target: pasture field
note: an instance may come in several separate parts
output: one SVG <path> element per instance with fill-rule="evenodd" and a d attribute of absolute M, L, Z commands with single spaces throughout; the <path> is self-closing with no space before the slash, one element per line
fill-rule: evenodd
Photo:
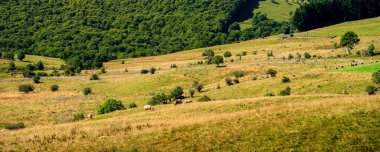
<path fill-rule="evenodd" d="M 353 55 L 345 56 L 345 48 L 333 49 L 334 42 L 339 43 L 340 37 L 330 38 L 327 31 L 334 31 L 341 28 L 357 32 L 361 40 L 352 52 L 365 50 L 369 44 L 375 44 L 377 52 L 380 47 L 380 36 L 367 35 L 370 31 L 355 30 L 354 25 L 360 26 L 364 23 L 373 23 L 373 27 L 364 29 L 377 29 L 378 18 L 346 23 L 309 32 L 319 37 L 305 37 L 305 33 L 298 33 L 292 38 L 280 40 L 281 35 L 232 44 L 192 50 L 161 56 L 115 60 L 104 64 L 107 73 L 99 74 L 100 80 L 88 80 L 92 74 L 100 70 L 85 70 L 78 76 L 42 77 L 41 83 L 35 85 L 31 79 L 22 78 L 20 73 L 14 76 L 4 71 L 9 61 L 1 59 L 0 86 L 0 127 L 21 122 L 25 123 L 25 128 L 16 130 L 0 129 L 0 151 L 234 151 L 380 151 L 380 146 L 380 111 L 380 95 L 369 96 L 365 91 L 367 85 L 373 85 L 372 72 L 377 71 L 379 64 L 373 61 L 380 60 L 380 56 L 366 57 Z M 183 87 L 185 94 L 193 103 L 174 106 L 173 104 L 155 106 L 155 111 L 144 111 L 143 106 L 157 93 L 168 93 L 177 86 Z M 99 106 L 107 99 L 119 99 L 126 107 L 133 102 L 137 104 L 138 108 L 122 110 L 102 115 L 97 115 L 92 119 L 73 121 L 74 115 L 80 113 L 96 113 Z M 202 52 L 211 48 L 218 55 L 223 55 L 224 51 L 229 51 L 234 55 L 226 59 L 219 69 L 214 65 L 196 64 L 206 59 L 201 56 Z M 27 64 L 42 61 L 49 67 L 47 73 L 53 67 L 58 67 L 65 62 L 58 59 L 28 55 L 25 62 L 15 61 L 16 67 L 21 68 Z M 203 91 L 190 98 L 188 93 L 191 88 L 194 80 L 205 85 Z M 234 79 L 235 71 L 241 71 L 245 75 L 239 79 L 240 83 L 228 87 L 225 82 L 226 78 Z M 18 86 L 23 84 L 33 84 L 35 91 L 28 93 L 18 93 Z M 156 74 L 141 74 L 140 70 L 153 67 L 157 69 Z M 291 90 L 291 96 L 280 96 L 279 92 L 289 86 Z M 302 55 L 306 52 L 316 56 L 310 59 L 297 58 L 297 53 Z M 265 73 L 270 68 L 278 72 L 276 77 L 270 77 Z M 81 91 L 86 87 L 91 87 L 93 94 L 85 96 Z M 197 102 L 204 94 L 213 100 L 206 102 Z M 50 91 L 50 85 L 59 85 L 59 90 L 55 92 Z M 349 67 L 353 61 L 365 63 L 356 67 Z M 289 83 L 282 83 L 283 76 L 290 79 Z M 274 57 L 267 57 L 268 52 L 273 52 Z M 268 92 L 276 95 L 272 97 L 267 96 Z M 247 52 L 246 56 L 239 57 L 243 52 Z M 288 59 L 289 54 L 293 55 L 294 59 Z M 170 68 L 174 63 L 178 68 Z M 342 66 L 345 68 L 335 69 Z"/>
<path fill-rule="evenodd" d="M 276 21 L 289 21 L 292 15 L 290 14 L 293 12 L 299 7 L 299 4 L 295 2 L 290 1 L 286 2 L 286 0 L 276 0 L 276 3 L 274 3 L 270 0 L 259 0 L 257 8 L 254 8 L 253 13 L 255 14 L 259 12 L 267 14 L 268 18 L 272 19 Z M 241 28 L 244 29 L 248 28 L 252 26 L 252 22 L 251 18 L 240 23 Z M 253 3 L 256 0 L 252 0 Z"/>

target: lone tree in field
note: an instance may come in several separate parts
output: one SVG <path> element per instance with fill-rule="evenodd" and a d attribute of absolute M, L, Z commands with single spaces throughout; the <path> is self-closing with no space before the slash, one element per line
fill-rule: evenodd
<path fill-rule="evenodd" d="M 348 31 L 350 32 L 345 33 L 341 39 L 340 44 L 340 46 L 346 47 L 347 49 L 347 54 L 351 54 L 351 51 L 354 47 L 360 40 L 358 37 L 358 35 L 352 31 Z"/>
<path fill-rule="evenodd" d="M 212 59 L 212 63 L 213 63 L 217 65 L 216 67 L 221 67 L 219 65 L 225 62 L 224 61 L 224 60 L 222 56 L 218 55 L 216 57 L 215 55 Z"/>
<path fill-rule="evenodd" d="M 24 52 L 20 52 L 17 56 L 17 59 L 21 61 L 25 58 L 25 53 Z"/>

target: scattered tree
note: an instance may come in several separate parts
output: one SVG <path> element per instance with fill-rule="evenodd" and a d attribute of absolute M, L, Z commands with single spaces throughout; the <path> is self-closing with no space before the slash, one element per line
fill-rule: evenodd
<path fill-rule="evenodd" d="M 171 96 L 171 98 L 176 99 L 181 99 L 183 96 L 183 92 L 184 94 L 183 88 L 179 86 L 178 86 L 172 90 L 170 94 Z"/>
<path fill-rule="evenodd" d="M 195 93 L 195 90 L 191 89 L 190 88 L 189 93 L 190 97 L 193 98 Z"/>
<path fill-rule="evenodd" d="M 32 78 L 36 75 L 33 71 L 29 70 L 24 70 L 23 73 L 23 77 L 28 78 Z"/>
<path fill-rule="evenodd" d="M 204 85 L 203 84 L 198 82 L 199 81 L 194 81 L 193 84 L 194 89 L 198 91 L 198 92 L 202 92 L 202 90 L 204 87 Z"/>
<path fill-rule="evenodd" d="M 347 54 L 351 54 L 351 51 L 354 47 L 360 40 L 358 37 L 358 35 L 352 31 L 348 31 L 350 32 L 346 32 L 341 39 L 340 44 L 340 46 L 346 47 L 347 49 Z"/>
<path fill-rule="evenodd" d="M 10 52 L 6 52 L 3 54 L 3 58 L 9 60 L 14 60 L 14 53 Z"/>
<path fill-rule="evenodd" d="M 123 102 L 113 99 L 109 99 L 105 101 L 98 109 L 98 114 L 104 114 L 112 112 L 118 110 L 122 110 L 126 109 L 122 103 Z"/>
<path fill-rule="evenodd" d="M 13 72 L 16 70 L 16 66 L 14 62 L 12 61 L 11 61 L 8 66 L 8 70 L 11 71 L 11 72 L 13 76 Z"/>
<path fill-rule="evenodd" d="M 165 94 L 163 93 L 159 94 L 157 94 L 153 96 L 149 102 L 150 105 L 156 105 L 161 104 L 171 99 Z"/>
<path fill-rule="evenodd" d="M 86 119 L 85 118 L 83 113 L 78 113 L 74 115 L 73 121 L 78 121 Z"/>
<path fill-rule="evenodd" d="M 27 64 L 26 69 L 27 70 L 34 71 L 35 69 L 35 67 L 31 64 Z"/>
<path fill-rule="evenodd" d="M 372 74 L 372 79 L 375 84 L 380 85 L 380 70 Z"/>
<path fill-rule="evenodd" d="M 229 86 L 233 85 L 233 83 L 231 79 L 230 78 L 226 78 L 225 81 L 227 86 Z"/>
<path fill-rule="evenodd" d="M 217 65 L 216 67 L 221 67 L 219 65 L 225 62 L 224 61 L 224 60 L 222 56 L 218 55 L 216 57 L 215 55 L 212 59 L 212 63 L 213 63 Z"/>

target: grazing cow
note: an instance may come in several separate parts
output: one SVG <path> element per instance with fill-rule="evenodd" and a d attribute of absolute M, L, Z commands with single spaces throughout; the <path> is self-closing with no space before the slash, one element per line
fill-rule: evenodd
<path fill-rule="evenodd" d="M 92 119 L 94 115 L 93 113 L 90 113 L 86 116 L 90 119 Z"/>
<path fill-rule="evenodd" d="M 177 105 L 182 104 L 182 100 L 180 99 L 178 99 L 176 100 L 174 105 L 176 106 Z"/>
<path fill-rule="evenodd" d="M 144 108 L 144 110 L 154 110 L 154 107 L 150 105 L 145 105 Z"/>
<path fill-rule="evenodd" d="M 185 100 L 184 103 L 192 103 L 192 100 Z"/>

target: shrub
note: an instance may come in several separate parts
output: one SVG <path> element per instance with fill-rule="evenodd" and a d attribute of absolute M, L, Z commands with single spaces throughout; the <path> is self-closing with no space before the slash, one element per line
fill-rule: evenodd
<path fill-rule="evenodd" d="M 30 70 L 31 71 L 35 70 L 35 68 L 32 64 L 28 64 L 26 67 L 26 70 Z"/>
<path fill-rule="evenodd" d="M 283 83 L 289 83 L 290 81 L 291 80 L 287 77 L 283 77 L 282 80 Z"/>
<path fill-rule="evenodd" d="M 213 53 L 215 52 L 211 50 L 207 50 L 203 52 L 202 55 L 204 57 L 210 58 L 213 57 L 215 53 Z"/>
<path fill-rule="evenodd" d="M 289 86 L 285 89 L 280 91 L 279 95 L 282 96 L 287 96 L 291 94 L 291 88 Z"/>
<path fill-rule="evenodd" d="M 229 86 L 233 85 L 233 83 L 231 79 L 230 78 L 226 78 L 225 81 L 227 86 Z"/>
<path fill-rule="evenodd" d="M 104 114 L 112 112 L 118 110 L 122 110 L 126 109 L 122 103 L 121 101 L 118 101 L 114 99 L 109 99 L 105 101 L 98 109 L 98 114 Z"/>
<path fill-rule="evenodd" d="M 257 55 L 257 51 L 253 51 L 253 55 Z"/>
<path fill-rule="evenodd" d="M 348 50 L 351 50 L 354 46 L 356 44 L 361 40 L 359 39 L 357 34 L 352 31 L 348 31 L 350 32 L 346 32 L 341 39 L 340 44 L 340 46 L 347 47 Z"/>
<path fill-rule="evenodd" d="M 40 77 L 36 75 L 33 77 L 33 82 L 37 84 L 38 83 L 40 83 Z"/>
<path fill-rule="evenodd" d="M 36 75 L 40 77 L 48 76 L 48 73 L 44 72 L 37 72 Z"/>
<path fill-rule="evenodd" d="M 211 61 L 212 63 L 217 65 L 218 68 L 220 64 L 224 63 L 224 60 L 222 56 L 218 55 L 216 56 L 214 56 Z"/>
<path fill-rule="evenodd" d="M 190 89 L 189 92 L 190 97 L 194 97 L 195 91 L 196 90 Z"/>
<path fill-rule="evenodd" d="M 24 71 L 23 72 L 23 77 L 28 78 L 32 78 L 36 75 L 35 74 L 33 71 L 29 70 L 26 70 Z"/>
<path fill-rule="evenodd" d="M 42 61 L 40 61 L 35 64 L 35 68 L 39 70 L 44 70 L 44 65 Z"/>
<path fill-rule="evenodd" d="M 375 84 L 376 84 L 380 85 L 380 70 L 378 71 L 374 73 L 373 72 L 372 79 Z"/>
<path fill-rule="evenodd" d="M 289 54 L 288 57 L 289 60 L 293 59 L 295 57 L 291 54 Z"/>
<path fill-rule="evenodd" d="M 227 51 L 225 52 L 223 53 L 225 54 L 223 54 L 225 58 L 231 57 L 232 56 L 231 52 Z"/>
<path fill-rule="evenodd" d="M 16 66 L 14 62 L 12 61 L 11 61 L 8 66 L 8 70 L 14 72 L 12 71 L 16 70 Z"/>
<path fill-rule="evenodd" d="M 372 43 L 371 45 L 369 45 L 365 53 L 367 57 L 368 56 L 374 56 L 375 54 L 375 47 Z"/>
<path fill-rule="evenodd" d="M 9 60 L 14 60 L 14 53 L 10 52 L 6 52 L 3 54 L 3 58 Z"/>
<path fill-rule="evenodd" d="M 166 94 L 162 93 L 160 94 L 158 94 L 154 95 L 148 103 L 148 104 L 153 105 L 161 104 L 167 101 L 168 99 L 169 101 L 169 98 Z"/>
<path fill-rule="evenodd" d="M 18 122 L 20 123 L 10 124 L 12 123 L 4 124 L 0 124 L 0 128 L 4 128 L 10 130 L 15 130 L 25 128 L 25 124 L 22 122 Z"/>
<path fill-rule="evenodd" d="M 87 87 L 83 89 L 83 93 L 84 95 L 88 95 L 92 93 L 92 92 L 91 88 Z"/>
<path fill-rule="evenodd" d="M 308 59 L 312 57 L 308 52 L 305 52 L 304 54 L 304 58 L 307 59 Z"/>
<path fill-rule="evenodd" d="M 155 74 L 156 70 L 157 69 L 153 67 L 152 68 L 151 67 L 149 71 L 151 74 Z"/>
<path fill-rule="evenodd" d="M 267 93 L 265 96 L 271 97 L 276 95 L 271 92 Z"/>
<path fill-rule="evenodd" d="M 90 80 L 99 80 L 99 78 L 97 74 L 92 74 Z"/>
<path fill-rule="evenodd" d="M 184 96 L 182 96 L 184 92 L 183 93 L 183 88 L 179 86 L 178 86 L 172 90 L 170 94 L 171 96 L 171 98 L 178 99 L 182 98 Z"/>
<path fill-rule="evenodd" d="M 175 64 L 173 64 L 172 63 L 171 68 L 177 68 L 179 67 Z"/>
<path fill-rule="evenodd" d="M 21 61 L 25 58 L 25 53 L 24 52 L 20 52 L 19 54 L 18 52 L 17 59 Z"/>
<path fill-rule="evenodd" d="M 198 99 L 198 101 L 203 102 L 211 101 L 211 97 L 210 99 L 209 97 L 205 95 L 201 97 Z"/>
<path fill-rule="evenodd" d="M 239 84 L 240 83 L 239 78 L 238 80 L 237 78 L 233 80 L 234 84 Z"/>
<path fill-rule="evenodd" d="M 370 86 L 367 86 L 366 91 L 368 94 L 369 95 L 374 95 L 378 90 L 378 88 L 372 85 L 368 85 Z"/>
<path fill-rule="evenodd" d="M 121 64 L 125 64 L 125 63 L 124 59 L 122 62 L 121 60 Z"/>
<path fill-rule="evenodd" d="M 221 86 L 218 84 L 216 88 L 217 89 L 221 89 Z"/>
<path fill-rule="evenodd" d="M 135 102 L 131 102 L 133 103 L 130 103 L 128 107 L 131 109 L 133 108 L 137 108 L 137 104 Z"/>
<path fill-rule="evenodd" d="M 82 69 L 80 67 L 76 67 L 78 68 L 75 68 L 75 73 L 76 73 L 80 74 Z"/>
<path fill-rule="evenodd" d="M 242 53 L 242 56 L 246 56 L 247 54 L 246 50 L 245 52 L 244 50 Z"/>
<path fill-rule="evenodd" d="M 58 85 L 52 85 L 50 88 L 51 91 L 53 92 L 58 91 L 59 87 Z"/>
<path fill-rule="evenodd" d="M 34 89 L 33 85 L 28 84 L 26 85 L 20 85 L 18 88 L 19 92 L 29 93 L 30 92 L 34 90 Z"/>
<path fill-rule="evenodd" d="M 85 119 L 84 115 L 82 114 L 84 113 L 79 113 L 74 115 L 73 121 L 77 121 Z"/>
<path fill-rule="evenodd" d="M 145 74 L 149 73 L 149 70 L 145 69 L 142 69 L 141 72 L 141 74 Z"/>
<path fill-rule="evenodd" d="M 245 76 L 245 72 L 241 71 L 235 71 L 231 74 L 234 76 L 236 77 L 234 78 L 240 78 Z"/>
<path fill-rule="evenodd" d="M 274 56 L 272 51 L 268 51 L 267 53 L 267 57 L 273 57 Z"/>
<path fill-rule="evenodd" d="M 198 92 L 202 92 L 202 90 L 204 87 L 205 86 L 197 81 L 194 81 L 193 84 L 194 89 L 198 91 Z"/>
<path fill-rule="evenodd" d="M 267 74 L 271 75 L 271 77 L 276 77 L 277 71 L 273 69 L 270 69 L 266 71 L 266 75 Z"/>
<path fill-rule="evenodd" d="M 100 70 L 101 75 L 102 74 L 107 72 L 106 71 L 104 67 L 103 66 Z"/>

